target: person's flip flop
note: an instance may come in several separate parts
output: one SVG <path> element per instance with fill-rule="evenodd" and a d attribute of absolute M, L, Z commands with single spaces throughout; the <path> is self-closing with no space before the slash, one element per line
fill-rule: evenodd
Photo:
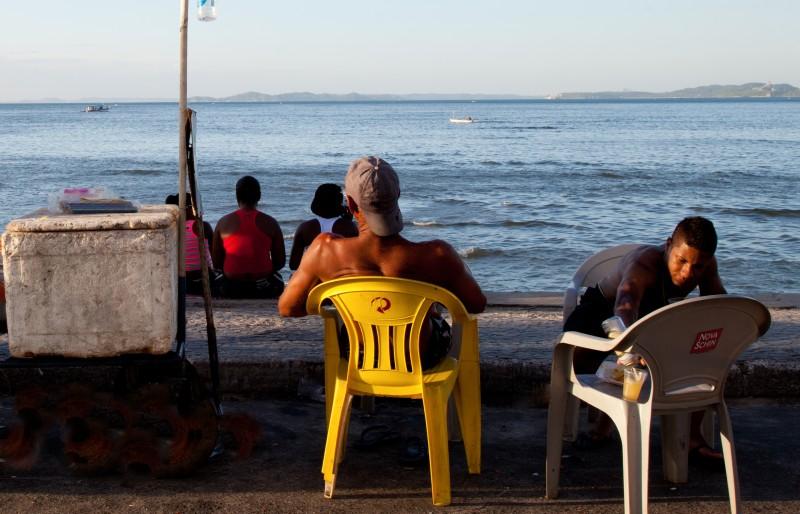
<path fill-rule="evenodd" d="M 360 449 L 372 449 L 400 439 L 400 434 L 386 425 L 381 424 L 367 427 L 362 431 L 359 439 L 354 443 L 354 447 Z"/>
<path fill-rule="evenodd" d="M 689 463 L 696 466 L 712 471 L 722 471 L 725 469 L 724 458 L 721 453 L 706 445 L 702 445 L 689 450 Z"/>

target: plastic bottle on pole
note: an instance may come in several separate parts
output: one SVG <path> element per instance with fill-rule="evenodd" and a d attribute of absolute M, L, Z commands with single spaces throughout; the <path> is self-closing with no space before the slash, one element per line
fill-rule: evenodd
<path fill-rule="evenodd" d="M 216 19 L 215 0 L 198 0 L 198 21 L 212 21 Z"/>

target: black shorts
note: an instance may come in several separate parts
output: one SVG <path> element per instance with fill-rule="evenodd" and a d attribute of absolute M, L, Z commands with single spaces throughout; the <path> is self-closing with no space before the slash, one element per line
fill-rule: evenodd
<path fill-rule="evenodd" d="M 608 302 L 598 287 L 589 287 L 581 297 L 579 304 L 568 318 L 564 324 L 563 331 L 575 331 L 599 337 L 607 337 L 602 328 L 602 322 L 613 315 L 613 305 Z M 600 364 L 611 352 L 602 352 L 580 348 L 575 348 L 573 355 L 573 366 L 576 374 L 590 374 L 596 371 Z"/>
<path fill-rule="evenodd" d="M 186 271 L 186 294 L 203 296 L 203 288 L 202 275 L 200 270 Z M 223 274 L 213 269 L 208 269 L 211 296 L 218 299 L 222 294 Z"/>
<path fill-rule="evenodd" d="M 222 296 L 226 298 L 241 299 L 255 299 L 276 298 L 280 296 L 284 289 L 284 283 L 280 274 L 277 271 L 270 276 L 256 280 L 234 280 L 224 276 L 222 286 Z"/>

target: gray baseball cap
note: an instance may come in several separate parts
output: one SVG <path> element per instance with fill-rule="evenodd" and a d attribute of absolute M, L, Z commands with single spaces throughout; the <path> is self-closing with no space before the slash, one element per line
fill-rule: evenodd
<path fill-rule="evenodd" d="M 398 203 L 400 192 L 399 178 L 390 164 L 379 157 L 371 156 L 360 158 L 352 162 L 348 170 L 345 180 L 345 193 L 352 198 L 363 213 L 370 230 L 378 236 L 387 236 L 399 233 L 403 228 L 402 216 Z"/>

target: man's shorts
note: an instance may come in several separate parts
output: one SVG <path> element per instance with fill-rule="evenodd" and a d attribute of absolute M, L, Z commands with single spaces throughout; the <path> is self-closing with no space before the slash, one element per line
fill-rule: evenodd
<path fill-rule="evenodd" d="M 255 299 L 276 298 L 280 296 L 284 289 L 284 283 L 280 274 L 277 271 L 270 276 L 256 280 L 234 280 L 224 276 L 222 287 L 222 296 L 226 298 L 241 299 Z"/>
<path fill-rule="evenodd" d="M 607 337 L 602 328 L 602 322 L 613 315 L 613 307 L 597 287 L 589 287 L 581 297 L 579 304 L 568 318 L 564 324 L 563 331 L 575 331 L 599 337 Z M 573 353 L 573 366 L 577 374 L 587 374 L 594 373 L 610 352 L 601 352 L 580 348 L 576 348 Z"/>

